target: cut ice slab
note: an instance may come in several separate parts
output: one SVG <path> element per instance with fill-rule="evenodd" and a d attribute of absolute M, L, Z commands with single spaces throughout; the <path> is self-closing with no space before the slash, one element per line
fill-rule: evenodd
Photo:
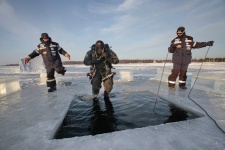
<path fill-rule="evenodd" d="M 7 95 L 18 91 L 21 90 L 20 84 L 19 83 L 19 79 L 16 77 L 1 77 L 0 80 L 0 97 L 6 96 Z"/>
<path fill-rule="evenodd" d="M 24 64 L 24 59 L 21 59 L 19 62 L 19 68 L 21 72 L 41 72 L 45 71 L 44 62 L 43 64 L 43 59 L 39 56 L 40 57 L 35 57 L 33 60 L 32 58 L 28 64 Z"/>
<path fill-rule="evenodd" d="M 133 81 L 133 72 L 131 70 L 127 71 L 129 70 L 125 71 L 120 71 L 119 76 L 120 74 L 120 81 L 123 82 Z"/>

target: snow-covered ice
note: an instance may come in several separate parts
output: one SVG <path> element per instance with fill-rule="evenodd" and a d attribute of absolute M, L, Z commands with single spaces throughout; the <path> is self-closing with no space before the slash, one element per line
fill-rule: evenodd
<path fill-rule="evenodd" d="M 5 95 L 0 98 L 0 149 L 3 150 L 54 150 L 73 149 L 82 150 L 86 150 L 90 149 L 95 150 L 147 150 L 151 149 L 164 150 L 220 150 L 225 149 L 225 135 L 205 113 L 205 112 L 196 105 L 193 101 L 188 98 L 189 93 L 201 64 L 199 63 L 192 63 L 189 67 L 188 72 L 190 76 L 188 89 L 184 91 L 177 89 L 174 93 L 169 92 L 166 82 L 161 82 L 160 88 L 158 96 L 185 109 L 198 114 L 203 117 L 195 119 L 179 122 L 177 122 L 120 131 L 92 136 L 88 136 L 60 139 L 53 138 L 67 112 L 74 95 L 84 95 L 91 98 L 91 87 L 86 74 L 89 69 L 87 66 L 79 65 L 66 66 L 68 70 L 65 76 L 57 75 L 57 81 L 68 81 L 72 82 L 72 86 L 65 86 L 57 85 L 57 91 L 49 94 L 46 87 L 40 80 L 40 72 L 27 70 L 21 73 L 19 67 L 0 67 L 0 75 L 1 79 L 10 78 L 16 79 L 21 87 L 16 92 Z M 212 117 L 223 130 L 225 130 L 225 106 L 224 83 L 225 63 L 204 63 L 196 83 L 190 95 L 193 100 L 206 110 L 208 114 Z M 116 74 L 113 92 L 131 92 L 146 91 L 157 94 L 161 72 L 164 64 L 155 64 L 120 64 L 114 66 Z M 121 82 L 120 78 L 125 71 L 131 72 L 130 77 L 134 81 L 128 82 Z M 168 62 L 165 69 L 164 75 L 167 76 L 173 66 Z M 163 77 L 164 81 L 166 81 L 166 77 Z M 0 86 L 3 91 L 4 86 Z M 103 89 L 99 92 L 103 93 Z"/>

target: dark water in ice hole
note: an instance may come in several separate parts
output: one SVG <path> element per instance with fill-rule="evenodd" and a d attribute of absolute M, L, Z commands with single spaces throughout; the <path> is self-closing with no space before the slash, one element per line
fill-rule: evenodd
<path fill-rule="evenodd" d="M 70 107 L 64 120 L 62 126 L 59 130 L 55 137 L 57 139 L 68 138 L 78 136 L 93 135 L 111 132 L 123 130 L 127 129 L 131 129 L 162 124 L 172 122 L 180 121 L 197 118 L 198 116 L 192 113 L 188 112 L 176 107 L 173 105 L 159 99 L 159 98 L 154 112 L 153 110 L 155 102 L 155 95 L 148 92 L 137 92 L 133 93 L 111 93 L 109 99 L 104 99 L 102 95 L 98 101 L 93 101 L 90 96 L 75 96 L 71 103 Z"/>

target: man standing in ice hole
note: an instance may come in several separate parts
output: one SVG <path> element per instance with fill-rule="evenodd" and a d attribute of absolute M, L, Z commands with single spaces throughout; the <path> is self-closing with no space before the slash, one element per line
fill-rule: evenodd
<path fill-rule="evenodd" d="M 108 44 L 104 44 L 103 41 L 99 40 L 94 44 L 92 45 L 91 50 L 88 51 L 84 59 L 84 64 L 88 66 L 90 66 L 90 73 L 89 75 L 91 80 L 92 88 L 93 99 L 97 101 L 97 97 L 101 88 L 101 84 L 103 81 L 104 89 L 105 89 L 104 93 L 104 97 L 107 98 L 109 97 L 109 94 L 113 87 L 113 75 L 116 73 L 111 72 L 112 66 L 112 64 L 118 64 L 119 62 L 119 60 L 116 54 L 110 49 Z"/>
<path fill-rule="evenodd" d="M 24 59 L 24 63 L 26 64 L 32 59 L 35 57 L 40 55 L 41 53 L 44 62 L 47 73 L 47 87 L 50 87 L 50 89 L 48 89 L 48 92 L 52 92 L 56 90 L 56 84 L 55 75 L 55 71 L 60 74 L 64 75 L 66 71 L 62 64 L 62 62 L 59 53 L 63 55 L 69 59 L 70 61 L 70 55 L 64 50 L 60 47 L 58 43 L 54 42 L 53 43 L 50 37 L 49 37 L 47 33 L 42 33 L 40 38 L 41 44 L 38 45 L 36 50 L 35 50 Z"/>
<path fill-rule="evenodd" d="M 177 30 L 177 37 L 171 41 L 171 44 L 168 50 L 171 53 L 173 53 L 172 59 L 173 67 L 172 72 L 169 76 L 168 79 L 168 85 L 170 90 L 175 90 L 175 86 L 176 80 L 179 74 L 179 87 L 182 89 L 187 89 L 186 86 L 186 78 L 187 78 L 186 74 L 189 63 L 191 63 L 192 56 L 191 53 L 192 48 L 200 48 L 208 46 L 213 46 L 214 41 L 204 42 L 195 42 L 192 37 L 185 34 L 185 28 L 183 27 L 179 27 Z"/>

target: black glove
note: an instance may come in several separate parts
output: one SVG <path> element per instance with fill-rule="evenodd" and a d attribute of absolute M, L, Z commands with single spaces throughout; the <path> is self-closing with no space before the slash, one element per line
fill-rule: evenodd
<path fill-rule="evenodd" d="M 110 55 L 106 52 L 103 52 L 102 55 L 104 57 L 107 59 L 109 59 Z"/>
<path fill-rule="evenodd" d="M 213 46 L 214 41 L 208 41 L 206 44 L 206 46 Z"/>
<path fill-rule="evenodd" d="M 171 47 L 176 48 L 178 47 L 176 46 L 181 46 L 182 47 L 181 43 L 176 43 L 178 44 L 171 43 Z"/>
<path fill-rule="evenodd" d="M 174 47 L 168 47 L 168 52 L 173 53 L 174 53 L 175 49 Z"/>

